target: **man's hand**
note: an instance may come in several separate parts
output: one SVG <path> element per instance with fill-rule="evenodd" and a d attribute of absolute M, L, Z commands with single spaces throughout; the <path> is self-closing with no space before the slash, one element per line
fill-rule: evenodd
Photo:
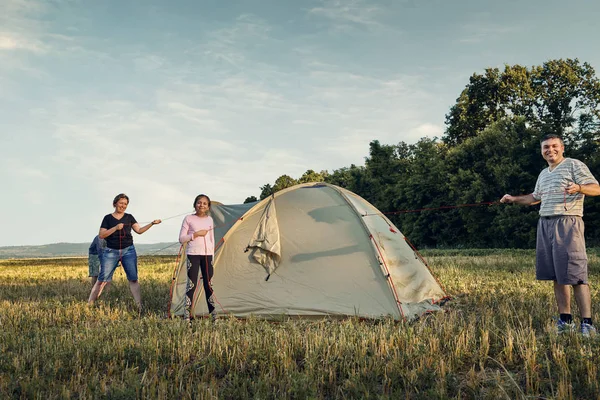
<path fill-rule="evenodd" d="M 571 182 L 565 189 L 568 195 L 579 193 L 581 192 L 581 185 L 576 183 Z"/>
<path fill-rule="evenodd" d="M 500 199 L 500 203 L 514 203 L 516 199 L 516 197 L 508 194 L 506 194 Z"/>

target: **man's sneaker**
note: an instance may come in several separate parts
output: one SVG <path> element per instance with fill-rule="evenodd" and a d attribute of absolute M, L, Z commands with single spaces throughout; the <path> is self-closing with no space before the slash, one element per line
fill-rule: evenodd
<path fill-rule="evenodd" d="M 592 336 L 596 334 L 596 329 L 593 325 L 582 322 L 580 326 L 580 333 L 581 333 L 583 337 L 588 337 Z"/>
<path fill-rule="evenodd" d="M 569 323 L 561 320 L 562 319 L 558 319 L 557 324 L 557 333 L 560 334 L 575 332 L 575 325 L 573 322 Z"/>

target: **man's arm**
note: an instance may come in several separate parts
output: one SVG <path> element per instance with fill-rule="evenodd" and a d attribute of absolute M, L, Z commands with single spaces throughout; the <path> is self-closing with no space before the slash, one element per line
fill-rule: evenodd
<path fill-rule="evenodd" d="M 600 185 L 595 183 L 585 184 L 581 185 L 576 183 L 571 183 L 566 189 L 567 193 L 570 194 L 580 193 L 591 197 L 600 195 Z"/>
<path fill-rule="evenodd" d="M 517 204 L 522 205 L 534 205 L 540 203 L 540 200 L 536 200 L 532 194 L 523 195 L 519 196 L 514 196 L 507 194 L 505 194 L 500 200 L 501 203 Z"/>

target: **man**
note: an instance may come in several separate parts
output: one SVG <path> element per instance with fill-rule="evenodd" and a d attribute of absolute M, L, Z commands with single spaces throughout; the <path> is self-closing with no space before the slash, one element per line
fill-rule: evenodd
<path fill-rule="evenodd" d="M 571 331 L 575 329 L 571 313 L 571 295 L 570 286 L 572 286 L 581 317 L 580 332 L 587 337 L 597 332 L 592 322 L 590 289 L 588 283 L 587 259 L 584 235 L 583 206 L 585 196 L 600 196 L 600 186 L 585 164 L 578 160 L 564 157 L 564 143 L 558 135 L 548 134 L 541 139 L 541 153 L 549 166 L 540 173 L 533 193 L 520 196 L 504 195 L 499 202 L 529 205 L 541 203 L 536 242 L 536 280 L 554 280 L 554 292 L 560 316 L 557 323 L 557 329 L 559 333 Z"/>
<path fill-rule="evenodd" d="M 89 276 L 91 279 L 92 288 L 94 286 L 97 280 L 99 273 L 102 251 L 106 245 L 104 239 L 100 239 L 98 234 L 93 240 L 89 248 L 88 253 L 88 258 Z"/>

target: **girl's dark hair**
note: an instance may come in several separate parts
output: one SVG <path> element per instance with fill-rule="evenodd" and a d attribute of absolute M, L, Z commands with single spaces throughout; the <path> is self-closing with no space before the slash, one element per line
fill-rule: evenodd
<path fill-rule="evenodd" d="M 195 207 L 199 199 L 203 197 L 207 199 L 208 201 L 208 205 L 210 209 L 211 207 L 211 201 L 209 197 L 207 195 L 203 194 L 199 194 L 195 199 L 193 203 L 193 207 Z"/>
<path fill-rule="evenodd" d="M 122 193 L 120 193 L 114 198 L 113 202 L 113 206 L 116 206 L 117 202 L 121 199 L 126 199 L 129 204 L 129 198 L 126 194 Z"/>

